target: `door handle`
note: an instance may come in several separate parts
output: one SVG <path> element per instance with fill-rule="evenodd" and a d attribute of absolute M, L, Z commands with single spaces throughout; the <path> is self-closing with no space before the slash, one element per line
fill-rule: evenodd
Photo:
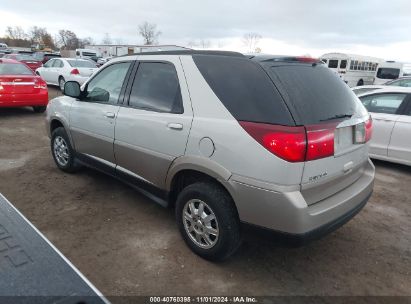
<path fill-rule="evenodd" d="M 183 129 L 183 125 L 179 123 L 168 123 L 167 126 L 170 129 L 178 130 L 182 130 Z"/>
<path fill-rule="evenodd" d="M 106 112 L 104 115 L 105 117 L 110 118 L 115 118 L 115 113 L 111 112 Z"/>

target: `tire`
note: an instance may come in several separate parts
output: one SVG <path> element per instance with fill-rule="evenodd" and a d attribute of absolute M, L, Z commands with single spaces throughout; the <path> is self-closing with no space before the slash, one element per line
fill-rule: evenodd
<path fill-rule="evenodd" d="M 357 86 L 363 86 L 364 84 L 363 80 L 361 79 L 357 82 Z"/>
<path fill-rule="evenodd" d="M 218 261 L 223 260 L 231 256 L 238 249 L 241 244 L 241 238 L 240 223 L 237 211 L 230 195 L 219 185 L 209 182 L 200 182 L 190 185 L 183 189 L 177 197 L 175 213 L 178 226 L 184 240 L 193 252 L 205 259 L 213 261 Z M 200 204 L 203 204 L 203 210 L 201 218 L 197 215 L 200 209 Z M 215 215 L 215 220 L 211 219 L 210 215 Z"/>
<path fill-rule="evenodd" d="M 47 107 L 45 106 L 33 106 L 33 109 L 35 113 L 43 113 L 45 112 Z"/>
<path fill-rule="evenodd" d="M 66 81 L 65 80 L 63 76 L 60 76 L 59 79 L 59 85 L 61 92 L 64 92 L 64 85 Z"/>
<path fill-rule="evenodd" d="M 51 151 L 55 162 L 58 168 L 65 172 L 72 173 L 76 172 L 80 167 L 75 158 L 75 150 L 71 147 L 70 141 L 64 127 L 60 127 L 55 129 L 52 133 L 51 140 Z"/>

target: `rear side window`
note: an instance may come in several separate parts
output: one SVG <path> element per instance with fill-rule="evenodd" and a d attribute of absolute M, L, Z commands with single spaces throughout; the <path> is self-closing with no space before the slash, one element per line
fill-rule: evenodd
<path fill-rule="evenodd" d="M 394 68 L 379 68 L 377 72 L 377 77 L 381 79 L 394 79 L 398 78 L 400 73 L 400 69 Z"/>
<path fill-rule="evenodd" d="M 341 60 L 340 64 L 340 68 L 343 69 L 345 69 L 347 65 L 347 60 Z"/>
<path fill-rule="evenodd" d="M 199 55 L 194 55 L 193 58 L 198 68 L 210 87 L 230 113 L 238 120 L 242 121 L 257 122 L 284 125 L 294 125 L 294 121 L 281 96 L 276 89 L 271 80 L 261 66 L 251 60 L 244 58 L 221 56 Z"/>
<path fill-rule="evenodd" d="M 270 66 L 266 67 L 275 81 L 284 93 L 291 104 L 299 119 L 298 123 L 303 125 L 310 124 L 315 124 L 342 116 L 354 114 L 358 107 L 363 108 L 355 95 L 345 83 L 331 70 L 321 64 L 314 65 L 308 64 L 286 64 L 288 65 Z"/>
<path fill-rule="evenodd" d="M 381 94 L 379 95 L 372 95 L 360 98 L 362 103 L 366 107 L 368 111 L 376 113 L 395 114 L 401 105 L 405 98 L 407 94 Z"/>
<path fill-rule="evenodd" d="M 338 60 L 329 60 L 329 62 L 328 67 L 331 68 L 337 68 L 338 66 Z"/>
<path fill-rule="evenodd" d="M 64 65 L 62 61 L 58 59 L 57 59 L 55 60 L 54 61 L 52 67 L 55 67 L 60 68 L 64 66 Z"/>
<path fill-rule="evenodd" d="M 3 63 L 1 64 L 0 65 L 0 75 L 33 75 L 33 73 L 26 65 L 22 64 Z"/>
<path fill-rule="evenodd" d="M 129 105 L 136 108 L 160 112 L 176 113 L 183 114 L 183 109 L 182 100 L 179 82 L 175 68 L 172 63 L 148 62 L 144 62 L 139 64 L 138 70 L 133 83 L 129 101 Z"/>

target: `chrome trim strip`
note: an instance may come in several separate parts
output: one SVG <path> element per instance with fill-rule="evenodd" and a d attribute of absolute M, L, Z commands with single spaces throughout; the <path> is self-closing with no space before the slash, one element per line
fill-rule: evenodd
<path fill-rule="evenodd" d="M 122 167 L 117 165 L 116 168 L 117 169 L 122 172 L 127 174 L 133 177 L 143 181 L 157 187 L 156 185 L 140 176 L 131 171 L 128 170 Z"/>
<path fill-rule="evenodd" d="M 103 159 L 89 154 L 83 153 L 84 155 L 104 164 L 110 167 L 115 168 L 116 165 L 115 164 Z"/>

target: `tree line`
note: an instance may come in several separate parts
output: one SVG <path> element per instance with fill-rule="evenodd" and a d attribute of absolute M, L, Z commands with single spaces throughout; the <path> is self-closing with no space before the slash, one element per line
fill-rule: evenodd
<path fill-rule="evenodd" d="M 33 26 L 27 31 L 23 30 L 23 28 L 19 26 L 8 26 L 4 37 L 0 38 L 1 41 L 11 46 L 31 48 L 34 45 L 42 46 L 43 48 L 58 49 L 64 49 L 71 50 L 84 47 L 86 45 L 94 43 L 92 37 L 80 38 L 72 31 L 63 29 L 58 31 L 57 35 L 53 36 L 43 27 Z"/>
<path fill-rule="evenodd" d="M 57 34 L 53 37 L 44 27 L 33 26 L 28 31 L 24 31 L 22 27 L 18 26 L 8 26 L 6 29 L 5 37 L 0 38 L 0 40 L 10 46 L 31 48 L 33 45 L 37 45 L 41 48 L 49 48 L 55 50 L 74 50 L 78 48 L 83 48 L 87 45 L 95 44 L 94 39 L 90 37 L 80 38 L 73 31 L 64 29 L 59 30 Z M 138 25 L 138 33 L 143 39 L 143 43 L 146 45 L 155 45 L 159 43 L 159 38 L 162 33 L 157 29 L 157 25 L 146 21 Z M 247 49 L 248 52 L 261 52 L 261 49 L 257 46 L 262 36 L 256 33 L 247 33 L 243 36 L 242 43 Z M 199 47 L 205 49 L 210 48 L 211 44 L 209 40 L 202 39 L 198 42 L 191 40 L 188 44 L 189 47 Z M 109 45 L 113 44 L 113 39 L 111 38 L 109 33 L 105 33 L 101 43 Z M 120 38 L 115 40 L 116 44 L 123 44 Z"/>

